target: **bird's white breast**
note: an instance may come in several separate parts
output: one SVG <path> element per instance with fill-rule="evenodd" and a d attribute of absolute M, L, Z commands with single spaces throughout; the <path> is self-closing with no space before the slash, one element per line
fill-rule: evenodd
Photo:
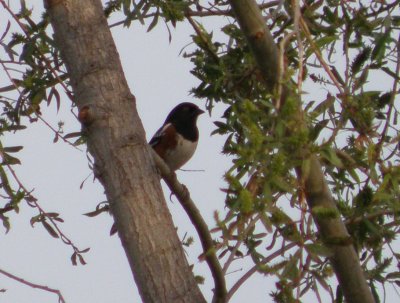
<path fill-rule="evenodd" d="M 165 154 L 165 158 L 166 162 L 170 165 L 171 170 L 176 170 L 180 168 L 182 166 L 192 157 L 196 149 L 197 145 L 197 141 L 193 142 L 189 140 L 184 140 L 182 136 L 178 134 L 177 139 L 177 145 L 175 149 L 170 151 Z"/>

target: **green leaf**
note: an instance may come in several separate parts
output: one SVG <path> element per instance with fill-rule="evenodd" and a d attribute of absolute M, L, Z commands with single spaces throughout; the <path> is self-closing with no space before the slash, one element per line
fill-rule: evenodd
<path fill-rule="evenodd" d="M 43 226 L 51 236 L 55 238 L 59 238 L 59 235 L 58 234 L 51 225 L 47 222 L 45 221 L 47 220 L 41 220 L 41 222 Z"/>
<path fill-rule="evenodd" d="M 325 120 L 318 121 L 315 125 L 311 130 L 309 134 L 310 140 L 311 141 L 313 142 L 316 141 L 321 131 L 326 128 L 330 121 L 329 119 L 323 119 Z"/>
<path fill-rule="evenodd" d="M 10 229 L 10 227 L 11 227 L 9 218 L 4 215 L 5 214 L 0 213 L 0 219 L 2 222 L 3 226 L 6 230 L 6 233 L 8 233 Z"/>
<path fill-rule="evenodd" d="M 41 88 L 35 92 L 30 96 L 30 100 L 32 105 L 35 109 L 36 111 L 36 107 L 35 106 L 39 105 L 42 101 L 47 99 L 46 96 L 46 92 L 44 88 Z"/>
<path fill-rule="evenodd" d="M 274 177 L 272 181 L 271 179 L 271 183 L 277 187 L 277 189 L 283 192 L 289 193 L 293 191 L 293 189 L 291 185 L 282 178 L 280 177 Z"/>
<path fill-rule="evenodd" d="M 130 15 L 130 10 L 131 0 L 122 0 L 123 11 L 126 16 Z"/>
<path fill-rule="evenodd" d="M 327 146 L 325 148 L 321 150 L 321 157 L 325 159 L 333 165 L 338 168 L 342 168 L 344 167 L 342 162 L 340 158 L 337 155 L 335 151 L 331 148 Z"/>
<path fill-rule="evenodd" d="M 91 212 L 86 213 L 83 215 L 90 217 L 94 217 L 104 212 L 108 212 L 109 211 L 109 207 L 107 206 L 103 206 L 105 207 L 96 208 L 96 210 Z"/>
<path fill-rule="evenodd" d="M 30 221 L 31 226 L 34 227 L 34 223 L 35 224 L 38 222 L 42 221 L 43 217 L 40 213 L 39 215 L 37 215 L 31 218 Z"/>
<path fill-rule="evenodd" d="M 21 161 L 19 159 L 9 155 L 10 154 L 3 153 L 3 164 L 12 165 L 21 164 Z"/>
<path fill-rule="evenodd" d="M 373 50 L 371 55 L 371 59 L 374 60 L 378 61 L 380 63 L 385 56 L 386 51 L 386 47 L 391 38 L 390 36 L 391 32 L 392 31 L 388 30 L 384 33 L 377 36 L 379 37 L 376 39 L 375 40 L 375 46 Z"/>
<path fill-rule="evenodd" d="M 353 87 L 353 90 L 356 90 L 362 87 L 366 82 L 368 78 L 369 70 L 369 68 L 365 68 L 362 72 L 360 76 L 355 79 Z"/>
<path fill-rule="evenodd" d="M 240 192 L 239 196 L 240 206 L 241 211 L 246 214 L 252 212 L 253 210 L 253 198 L 251 194 L 248 190 L 244 189 L 243 188 Z"/>
<path fill-rule="evenodd" d="M 64 137 L 64 139 L 68 139 L 82 136 L 82 132 L 71 132 L 73 133 L 66 134 Z"/>
<path fill-rule="evenodd" d="M 80 253 L 85 253 L 89 251 L 90 251 L 90 247 L 87 248 L 82 250 L 79 250 Z"/>
<path fill-rule="evenodd" d="M 6 192 L 9 197 L 13 197 L 14 195 L 14 191 L 11 187 L 9 183 L 9 181 L 6 173 L 2 166 L 0 164 L 0 172 L 1 186 L 5 192 Z"/>
<path fill-rule="evenodd" d="M 64 220 L 63 219 L 59 217 L 59 213 L 51 212 L 50 213 L 46 213 L 45 216 L 52 219 L 53 220 L 60 222 L 64 222 Z"/>
<path fill-rule="evenodd" d="M 4 147 L 3 150 L 4 152 L 8 152 L 13 153 L 18 152 L 23 149 L 23 146 L 14 146 L 12 147 Z"/>
<path fill-rule="evenodd" d="M 77 254 L 79 261 L 81 264 L 82 265 L 86 265 L 86 263 L 82 255 L 81 254 Z"/>
<path fill-rule="evenodd" d="M 380 303 L 380 300 L 379 295 L 376 288 L 374 283 L 372 281 L 368 284 L 370 284 L 370 287 L 374 298 L 376 303 Z"/>
<path fill-rule="evenodd" d="M 286 264 L 283 270 L 282 275 L 283 278 L 293 281 L 299 278 L 299 270 L 297 265 L 299 260 L 297 257 L 293 256 L 291 256 L 289 261 Z"/>
<path fill-rule="evenodd" d="M 50 90 L 50 92 L 47 98 L 47 103 L 49 106 L 51 102 L 53 98 L 53 96 L 56 100 L 57 113 L 58 112 L 59 112 L 61 100 L 59 92 L 54 88 L 56 87 L 52 87 Z"/>
<path fill-rule="evenodd" d="M 355 169 L 349 169 L 347 170 L 349 174 L 357 184 L 360 184 L 361 181 L 358 174 L 357 173 Z"/>
<path fill-rule="evenodd" d="M 117 233 L 117 231 L 118 231 L 115 223 L 112 224 L 109 234 L 111 235 L 109 236 L 111 236 Z"/>
<path fill-rule="evenodd" d="M 154 17 L 147 30 L 147 32 L 149 32 L 157 25 L 159 16 L 158 9 L 157 12 Z"/>
<path fill-rule="evenodd" d="M 71 261 L 74 267 L 75 266 L 77 265 L 77 252 L 74 252 L 71 256 Z"/>
<path fill-rule="evenodd" d="M 329 284 L 327 282 L 325 277 L 322 277 L 320 273 L 318 272 L 314 272 L 314 275 L 313 275 L 320 285 L 328 292 L 332 289 L 331 288 Z"/>
<path fill-rule="evenodd" d="M 327 46 L 338 39 L 339 38 L 335 35 L 331 35 L 329 36 L 324 36 L 321 38 L 315 41 L 315 45 L 321 50 L 325 47 Z M 307 58 L 313 54 L 315 52 L 313 48 L 310 47 L 309 49 L 308 47 L 305 53 L 306 58 Z"/>
<path fill-rule="evenodd" d="M 316 207 L 313 207 L 311 213 L 312 211 L 313 216 L 317 217 L 319 219 L 334 219 L 339 218 L 340 215 L 337 209 L 336 208 L 319 206 L 315 206 Z"/>
<path fill-rule="evenodd" d="M 330 10 L 329 6 L 324 6 L 323 8 L 324 16 L 329 23 L 334 23 L 338 20 L 337 11 L 336 9 L 335 12 L 335 13 Z"/>
<path fill-rule="evenodd" d="M 400 272 L 394 272 L 390 273 L 386 275 L 386 279 L 400 279 Z"/>
<path fill-rule="evenodd" d="M 217 134 L 221 134 L 221 135 L 225 134 L 229 131 L 233 131 L 229 125 L 225 123 L 220 121 L 213 121 L 214 125 L 218 128 L 211 133 L 212 135 Z"/>
<path fill-rule="evenodd" d="M 195 275 L 195 280 L 197 284 L 202 285 L 204 284 L 205 278 L 203 276 Z"/>
<path fill-rule="evenodd" d="M 270 233 L 274 232 L 273 231 L 272 227 L 273 227 L 272 223 L 270 219 L 265 213 L 266 212 L 261 212 L 260 215 L 260 219 L 266 230 Z"/>
<path fill-rule="evenodd" d="M 386 92 L 388 93 L 383 93 L 378 99 L 378 108 L 382 109 L 383 108 L 390 103 L 392 96 L 392 92 Z"/>
<path fill-rule="evenodd" d="M 14 131 L 23 130 L 27 128 L 25 125 L 11 125 L 6 127 L 4 127 L 6 128 L 2 130 L 4 131 Z"/>
<path fill-rule="evenodd" d="M 317 117 L 321 114 L 325 112 L 333 105 L 335 101 L 335 97 L 331 96 L 333 95 L 328 94 L 326 98 L 326 99 L 316 106 L 312 112 L 310 113 L 311 117 Z"/>
<path fill-rule="evenodd" d="M 325 257 L 331 257 L 333 254 L 332 250 L 325 246 L 324 245 L 312 243 L 313 244 L 307 244 L 306 243 L 305 248 L 309 254 L 314 255 Z"/>

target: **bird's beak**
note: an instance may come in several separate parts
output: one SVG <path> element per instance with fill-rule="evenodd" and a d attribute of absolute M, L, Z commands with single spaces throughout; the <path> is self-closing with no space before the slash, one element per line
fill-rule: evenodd
<path fill-rule="evenodd" d="M 206 112 L 200 109 L 197 110 L 197 115 L 201 115 L 202 114 Z"/>

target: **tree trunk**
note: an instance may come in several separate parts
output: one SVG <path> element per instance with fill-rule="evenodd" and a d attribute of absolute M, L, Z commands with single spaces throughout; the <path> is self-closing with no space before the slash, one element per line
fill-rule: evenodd
<path fill-rule="evenodd" d="M 79 115 L 88 141 L 88 148 L 95 161 L 94 173 L 103 185 L 115 219 L 119 235 L 129 261 L 139 291 L 144 302 L 205 302 L 188 264 L 167 207 L 160 184 L 160 180 L 145 137 L 145 133 L 137 112 L 134 96 L 130 93 L 110 31 L 99 0 L 46 0 L 45 6 L 50 16 L 55 35 L 55 39 L 69 74 L 74 94 L 74 100 L 80 111 Z"/>
<path fill-rule="evenodd" d="M 332 244 L 332 239 L 348 239 L 349 235 L 345 226 L 340 217 L 336 218 L 324 218 L 313 216 L 316 222 L 319 230 L 326 245 L 332 249 L 333 255 L 330 259 L 344 293 L 347 302 L 352 303 L 371 303 L 375 302 L 371 292 L 368 286 L 356 252 L 351 243 Z M 256 61 L 268 88 L 273 92 L 278 80 L 277 76 L 279 57 L 277 48 L 255 0 L 230 0 L 231 5 L 236 15 L 237 20 L 247 39 Z M 297 169 L 300 177 L 304 179 L 306 197 L 308 205 L 312 211 L 314 207 L 329 209 L 338 212 L 335 202 L 332 197 L 326 181 L 320 164 L 316 156 L 312 155 L 309 160 L 310 162 L 309 174 L 305 175 L 301 173 L 301 167 Z M 300 114 L 302 112 L 301 108 L 298 108 Z"/>

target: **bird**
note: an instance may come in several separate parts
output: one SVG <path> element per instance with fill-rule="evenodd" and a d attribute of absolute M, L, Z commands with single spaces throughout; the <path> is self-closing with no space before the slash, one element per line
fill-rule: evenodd
<path fill-rule="evenodd" d="M 199 137 L 199 132 L 196 124 L 198 116 L 205 112 L 196 105 L 189 102 L 183 102 L 174 107 L 167 117 L 164 123 L 153 136 L 149 142 L 150 145 L 155 151 L 165 162 L 172 171 L 175 171 L 181 168 L 193 155 L 196 149 Z"/>

